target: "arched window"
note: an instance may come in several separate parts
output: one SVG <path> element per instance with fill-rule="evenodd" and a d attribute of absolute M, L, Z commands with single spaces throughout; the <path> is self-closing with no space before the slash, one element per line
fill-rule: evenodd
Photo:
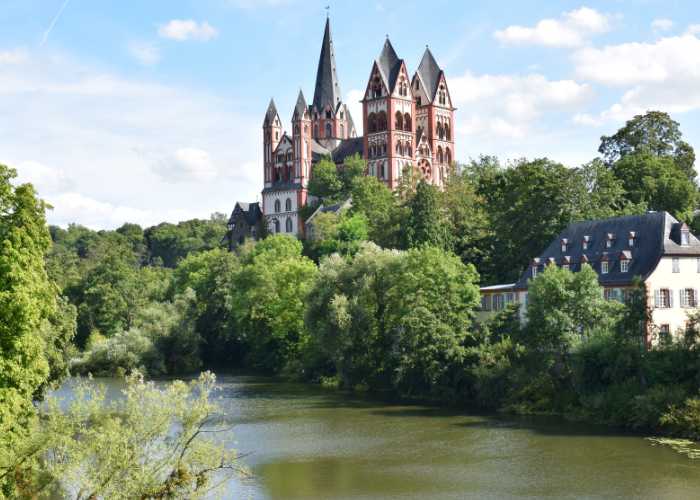
<path fill-rule="evenodd" d="M 387 115 L 385 111 L 381 111 L 378 113 L 377 126 L 377 131 L 385 131 L 387 128 Z"/>
<path fill-rule="evenodd" d="M 375 113 L 370 113 L 368 117 L 368 129 L 369 133 L 372 133 L 377 132 L 377 117 Z"/>
<path fill-rule="evenodd" d="M 400 141 L 397 141 L 396 148 L 396 152 L 398 155 L 402 155 L 402 146 Z"/>
<path fill-rule="evenodd" d="M 287 198 L 285 204 L 285 211 L 289 212 L 290 211 L 292 210 L 292 202 L 290 198 Z"/>
<path fill-rule="evenodd" d="M 405 113 L 404 118 L 404 130 L 407 131 L 411 131 L 412 127 L 412 123 L 410 114 L 409 113 Z"/>
<path fill-rule="evenodd" d="M 332 113 L 330 109 L 327 109 L 325 113 L 325 118 L 327 119 L 331 119 L 332 117 Z"/>
<path fill-rule="evenodd" d="M 287 233 L 288 233 L 292 232 L 293 228 L 292 218 L 288 217 L 286 219 L 285 225 L 285 229 Z"/>
<path fill-rule="evenodd" d="M 446 163 L 451 164 L 452 160 L 452 157 L 451 152 L 449 147 L 447 148 L 446 149 L 445 155 L 446 157 Z"/>
<path fill-rule="evenodd" d="M 403 128 L 403 116 L 400 111 L 397 111 L 395 115 L 395 129 L 398 130 L 402 130 Z"/>
<path fill-rule="evenodd" d="M 444 85 L 440 85 L 439 90 L 439 104 L 444 105 L 446 104 L 446 94 L 445 87 Z"/>
<path fill-rule="evenodd" d="M 385 161 L 383 162 L 382 163 L 382 168 L 381 175 L 383 179 L 387 179 L 388 178 L 387 171 L 387 162 Z"/>
<path fill-rule="evenodd" d="M 373 98 L 376 98 L 381 97 L 382 93 L 382 87 L 381 80 L 379 76 L 375 76 L 372 83 L 372 87 L 371 94 Z"/>
<path fill-rule="evenodd" d="M 274 231 L 275 233 L 279 233 L 280 231 L 280 224 L 279 220 L 275 219 L 274 220 Z"/>
<path fill-rule="evenodd" d="M 444 158 L 442 146 L 438 146 L 437 151 L 437 155 L 438 163 L 443 163 Z"/>
<path fill-rule="evenodd" d="M 274 209 L 275 213 L 279 213 L 281 210 L 281 204 L 279 199 L 276 199 L 274 205 Z"/>
<path fill-rule="evenodd" d="M 440 139 L 444 139 L 445 131 L 443 126 L 442 123 L 438 123 L 437 126 L 437 130 L 438 136 Z"/>
<path fill-rule="evenodd" d="M 340 124 L 340 138 L 344 138 L 345 137 L 345 133 L 344 124 Z"/>
<path fill-rule="evenodd" d="M 449 122 L 446 122 L 444 127 L 445 131 L 445 136 L 447 140 L 451 140 L 451 138 L 450 127 Z"/>
<path fill-rule="evenodd" d="M 331 123 L 326 123 L 325 126 L 325 137 L 327 137 L 327 138 L 332 136 L 332 127 Z"/>
<path fill-rule="evenodd" d="M 419 137 L 423 134 L 423 128 L 422 126 L 418 126 L 416 130 L 416 136 Z"/>
<path fill-rule="evenodd" d="M 382 155 L 384 155 L 385 156 L 387 152 L 387 143 L 385 142 L 383 143 L 382 144 Z"/>
<path fill-rule="evenodd" d="M 408 156 L 412 156 L 412 148 L 410 143 L 407 143 L 405 149 L 405 155 Z"/>

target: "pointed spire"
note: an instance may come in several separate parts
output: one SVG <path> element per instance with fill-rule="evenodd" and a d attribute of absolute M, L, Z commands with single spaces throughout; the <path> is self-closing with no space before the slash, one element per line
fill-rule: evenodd
<path fill-rule="evenodd" d="M 417 73 L 423 84 L 426 93 L 430 102 L 432 102 L 436 94 L 440 79 L 440 75 L 442 71 L 427 45 L 425 51 L 417 70 Z"/>
<path fill-rule="evenodd" d="M 271 98 L 270 102 L 267 109 L 265 116 L 264 123 L 263 125 L 268 125 L 272 123 L 276 116 L 278 118 L 278 114 L 274 101 L 275 100 Z"/>
<path fill-rule="evenodd" d="M 308 107 L 303 94 L 302 90 L 300 89 L 295 107 L 294 112 L 294 119 L 302 118 Z"/>
<path fill-rule="evenodd" d="M 330 30 L 330 21 L 327 17 L 317 72 L 313 103 L 313 107 L 319 111 L 329 104 L 334 111 L 341 100 L 341 92 L 337 77 L 333 45 Z"/>
<path fill-rule="evenodd" d="M 399 70 L 401 63 L 401 61 L 395 51 L 387 35 L 383 48 L 376 62 L 390 92 L 393 91 L 394 86 Z"/>

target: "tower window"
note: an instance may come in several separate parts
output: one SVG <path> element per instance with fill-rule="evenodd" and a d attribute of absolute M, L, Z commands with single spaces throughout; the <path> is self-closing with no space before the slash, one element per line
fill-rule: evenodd
<path fill-rule="evenodd" d="M 330 123 L 326 123 L 325 128 L 325 137 L 327 137 L 327 138 L 332 136 L 332 127 Z"/>
<path fill-rule="evenodd" d="M 290 198 L 287 198 L 285 204 L 285 210 L 288 212 L 292 210 L 292 203 Z"/>
<path fill-rule="evenodd" d="M 276 200 L 275 199 L 274 208 L 275 213 L 279 213 L 281 210 L 281 204 L 280 200 Z"/>

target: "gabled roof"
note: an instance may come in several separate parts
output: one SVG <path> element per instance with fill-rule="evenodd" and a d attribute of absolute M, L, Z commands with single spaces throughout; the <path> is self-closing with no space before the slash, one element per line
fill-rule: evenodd
<path fill-rule="evenodd" d="M 330 30 L 330 20 L 327 18 L 317 72 L 313 102 L 313 107 L 319 111 L 324 110 L 327 104 L 331 109 L 335 110 L 341 101 L 341 92 L 337 77 L 333 45 Z"/>
<path fill-rule="evenodd" d="M 235 217 L 244 217 L 249 226 L 255 225 L 262 217 L 262 212 L 260 208 L 259 202 L 250 203 L 244 202 L 236 202 L 236 203 L 229 219 L 229 223 L 235 222 Z"/>
<path fill-rule="evenodd" d="M 376 61 L 377 65 L 387 87 L 389 93 L 392 93 L 401 67 L 402 61 L 396 53 L 388 37 L 387 38 L 380 54 Z"/>
<path fill-rule="evenodd" d="M 436 95 L 442 71 L 428 47 L 426 49 L 416 72 L 424 87 L 427 97 L 428 95 L 429 103 L 433 101 Z"/>
<path fill-rule="evenodd" d="M 332 151 L 331 156 L 334 162 L 337 164 L 343 163 L 345 159 L 357 153 L 362 157 L 364 153 L 364 139 L 362 136 L 353 138 L 341 140 L 337 147 Z"/>
<path fill-rule="evenodd" d="M 308 108 L 302 90 L 300 90 L 298 96 L 293 115 L 294 118 L 303 117 L 304 113 Z"/>
<path fill-rule="evenodd" d="M 273 99 L 271 98 L 266 112 L 264 121 L 263 126 L 268 125 L 272 123 L 275 118 L 279 116 Z"/>
<path fill-rule="evenodd" d="M 599 284 L 609 286 L 623 286 L 631 284 L 635 276 L 640 276 L 644 279 L 655 269 L 661 257 L 671 255 L 683 255 L 700 256 L 700 242 L 694 235 L 690 234 L 689 245 L 682 246 L 679 239 L 675 240 L 675 231 L 682 225 L 676 219 L 666 212 L 651 212 L 643 214 L 575 223 L 570 225 L 556 237 L 539 257 L 533 261 L 544 263 L 553 257 L 559 261 L 565 256 L 569 256 L 574 270 L 579 270 L 582 262 L 589 262 L 599 272 L 599 261 L 606 259 L 612 263 L 608 274 L 599 274 Z M 527 282 L 531 275 L 531 265 L 521 277 L 516 286 L 520 289 L 527 289 Z M 622 274 L 618 261 L 622 257 L 630 259 L 629 271 Z M 561 241 L 566 239 L 568 243 L 566 252 L 562 253 Z M 611 247 L 607 247 L 608 234 L 617 235 L 611 242 Z M 631 231 L 634 233 L 634 244 L 631 248 L 628 242 Z M 588 248 L 584 251 L 582 243 L 588 237 Z"/>

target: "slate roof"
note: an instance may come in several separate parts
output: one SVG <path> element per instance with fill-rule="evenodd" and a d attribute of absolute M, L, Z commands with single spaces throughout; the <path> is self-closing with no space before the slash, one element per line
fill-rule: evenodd
<path fill-rule="evenodd" d="M 271 99 L 268 106 L 265 116 L 264 123 L 264 125 L 267 125 L 271 123 L 278 114 L 275 104 L 273 99 Z"/>
<path fill-rule="evenodd" d="M 229 219 L 229 223 L 234 222 L 234 218 L 239 215 L 242 215 L 246 220 L 249 226 L 254 226 L 262 217 L 262 211 L 259 202 L 250 203 L 244 202 L 236 202 L 236 203 Z"/>
<path fill-rule="evenodd" d="M 426 46 L 426 49 L 416 72 L 423 84 L 427 95 L 430 103 L 433 101 L 436 95 L 442 71 L 430 50 Z"/>
<path fill-rule="evenodd" d="M 690 233 L 689 245 L 682 246 L 680 240 L 680 232 L 682 224 L 666 212 L 650 212 L 645 214 L 582 222 L 572 224 L 559 234 L 538 258 L 531 263 L 516 284 L 516 289 L 526 289 L 528 281 L 532 275 L 532 268 L 536 263 L 540 270 L 552 260 L 558 265 L 563 264 L 568 256 L 572 271 L 579 271 L 582 262 L 588 262 L 599 274 L 599 284 L 606 286 L 623 286 L 631 284 L 636 275 L 645 279 L 656 267 L 662 256 L 677 255 L 700 256 L 700 240 Z M 621 273 L 619 260 L 631 257 L 629 272 Z M 600 274 L 602 260 L 609 260 L 610 269 L 608 274 Z M 605 247 L 609 234 L 614 238 L 610 248 Z M 631 248 L 628 243 L 631 232 L 636 240 Z M 562 253 L 562 239 L 567 241 L 567 251 Z M 583 249 L 583 242 L 586 236 L 589 242 L 587 251 Z"/>
<path fill-rule="evenodd" d="M 388 89 L 389 93 L 393 92 L 394 88 L 400 69 L 402 61 L 396 53 L 389 39 L 387 38 L 380 54 L 376 61 L 378 67 Z"/>
<path fill-rule="evenodd" d="M 263 193 L 279 191 L 297 190 L 297 189 L 301 188 L 301 184 L 293 182 L 278 182 L 269 187 L 265 187 L 262 192 Z"/>
<path fill-rule="evenodd" d="M 331 109 L 336 110 L 338 105 L 341 101 L 341 92 L 336 72 L 336 68 L 333 44 L 330 31 L 330 20 L 327 18 L 317 72 L 315 88 L 313 100 L 313 106 L 316 110 L 320 111 L 324 109 L 326 105 L 330 105 Z"/>
<path fill-rule="evenodd" d="M 294 110 L 294 117 L 303 117 L 304 113 L 308 108 L 307 104 L 304 97 L 302 90 L 300 89 L 297 100 Z"/>
<path fill-rule="evenodd" d="M 364 154 L 364 137 L 356 137 L 354 138 L 341 140 L 339 145 L 332 151 L 331 156 L 334 162 L 337 164 L 343 163 L 345 159 L 357 153 L 363 156 Z"/>

